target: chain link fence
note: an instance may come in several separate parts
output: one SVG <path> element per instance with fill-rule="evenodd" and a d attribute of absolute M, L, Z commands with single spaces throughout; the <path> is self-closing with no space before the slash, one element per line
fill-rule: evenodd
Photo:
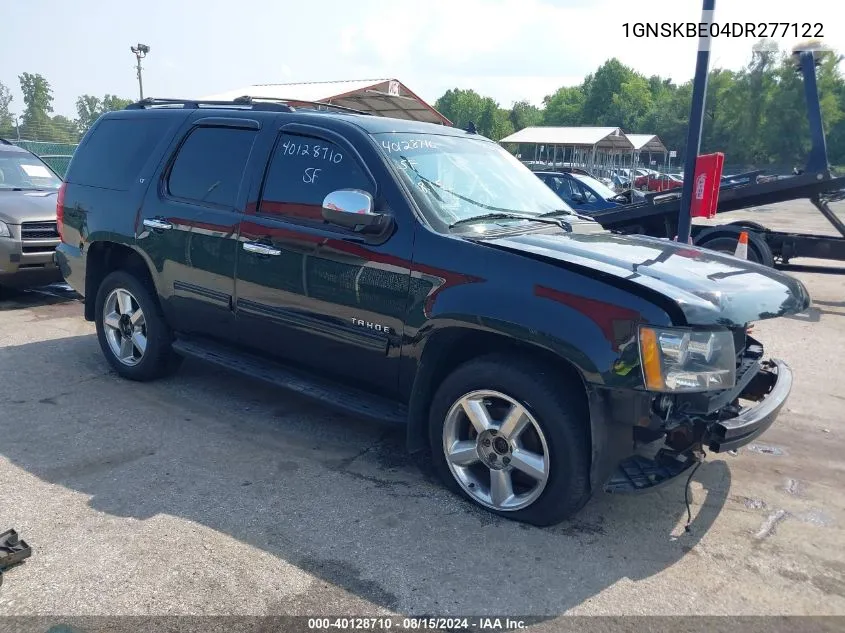
<path fill-rule="evenodd" d="M 46 163 L 57 172 L 58 175 L 64 178 L 66 172 L 71 158 L 79 143 L 63 143 L 44 141 L 16 140 L 10 139 L 11 142 L 29 151 L 38 156 Z"/>

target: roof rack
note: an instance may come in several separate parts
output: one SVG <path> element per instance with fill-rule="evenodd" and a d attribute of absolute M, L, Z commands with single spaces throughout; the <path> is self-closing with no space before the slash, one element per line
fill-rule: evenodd
<path fill-rule="evenodd" d="M 254 110 L 264 110 L 288 112 L 293 112 L 301 105 L 312 106 L 319 108 L 331 109 L 365 115 L 371 115 L 371 113 L 321 101 L 312 101 L 297 99 L 288 99 L 245 95 L 229 101 L 196 99 L 181 99 L 149 97 L 126 106 L 125 109 L 143 109 L 158 106 L 178 106 L 182 108 L 197 109 L 201 107 L 249 107 Z"/>
<path fill-rule="evenodd" d="M 144 109 L 157 106 L 180 106 L 181 108 L 196 109 L 203 107 L 252 107 L 252 109 L 262 109 L 291 112 L 294 109 L 281 103 L 276 104 L 272 103 L 267 103 L 255 104 L 247 97 L 242 97 L 229 101 L 163 98 L 159 98 L 149 97 L 126 106 L 126 109 Z"/>
<path fill-rule="evenodd" d="M 291 99 L 272 97 L 250 96 L 242 96 L 235 101 L 281 103 L 290 105 L 295 108 L 298 104 L 303 104 L 352 113 L 366 115 L 372 115 L 372 113 L 344 106 L 333 104 L 323 101 L 313 101 L 298 99 Z"/>

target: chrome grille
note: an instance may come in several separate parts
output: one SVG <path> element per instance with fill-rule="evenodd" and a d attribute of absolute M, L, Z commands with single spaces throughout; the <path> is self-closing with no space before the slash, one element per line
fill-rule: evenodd
<path fill-rule="evenodd" d="M 57 222 L 52 222 L 26 222 L 21 224 L 21 237 L 22 241 L 29 241 L 51 239 L 59 239 L 57 227 Z"/>

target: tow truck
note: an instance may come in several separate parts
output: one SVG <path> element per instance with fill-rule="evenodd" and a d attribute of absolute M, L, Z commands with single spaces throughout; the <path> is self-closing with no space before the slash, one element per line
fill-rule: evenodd
<path fill-rule="evenodd" d="M 722 178 L 719 190 L 717 214 L 793 200 L 808 199 L 840 235 L 824 235 L 777 231 L 751 221 L 741 220 L 718 225 L 693 225 L 691 236 L 694 244 L 716 251 L 734 253 L 742 231 L 748 234 L 748 259 L 771 267 L 788 264 L 791 259 L 800 257 L 845 261 L 845 224 L 830 208 L 830 203 L 845 199 L 845 177 L 833 175 L 829 165 L 816 79 L 816 69 L 820 61 L 814 50 L 797 50 L 793 54 L 803 78 L 812 145 L 804 169 L 796 169 L 792 175 L 766 175 L 763 169 Z M 648 194 L 644 201 L 588 213 L 606 229 L 623 234 L 639 234 L 671 239 L 677 235 L 678 219 L 681 203 L 681 191 Z"/>

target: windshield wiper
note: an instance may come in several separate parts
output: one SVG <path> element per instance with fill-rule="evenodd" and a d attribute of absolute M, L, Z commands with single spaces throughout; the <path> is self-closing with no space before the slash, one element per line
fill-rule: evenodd
<path fill-rule="evenodd" d="M 540 222 L 550 224 L 554 224 L 571 232 L 572 229 L 570 224 L 558 218 L 518 214 L 516 213 L 505 213 L 498 212 L 473 216 L 457 220 L 448 226 L 452 228 L 458 225 L 491 220 L 504 219 L 516 219 Z"/>
<path fill-rule="evenodd" d="M 567 209 L 560 209 L 547 212 L 542 214 L 537 217 L 546 218 L 551 218 L 556 217 L 562 215 L 571 215 L 583 220 L 587 220 L 594 221 L 591 217 L 582 215 L 578 213 L 573 210 Z"/>

